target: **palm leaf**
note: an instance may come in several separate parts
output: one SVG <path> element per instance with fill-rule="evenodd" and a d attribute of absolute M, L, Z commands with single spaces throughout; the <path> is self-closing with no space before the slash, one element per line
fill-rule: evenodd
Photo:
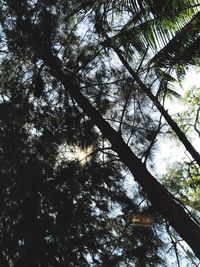
<path fill-rule="evenodd" d="M 143 1 L 135 0 L 120 0 L 116 1 L 99 1 L 98 6 L 95 11 L 98 17 L 100 18 L 104 25 L 108 25 L 104 28 L 107 32 L 109 28 L 110 34 L 115 33 L 113 37 L 116 41 L 118 37 L 119 43 L 124 46 L 124 49 L 127 54 L 134 54 L 134 49 L 141 54 L 143 54 L 147 46 L 152 48 L 153 52 L 154 53 L 170 42 L 173 36 L 185 26 L 193 15 L 197 12 L 196 3 L 195 1 L 181 0 L 164 0 L 161 5 L 159 0 L 147 0 Z M 121 23 L 121 28 L 119 25 L 119 20 L 123 21 L 125 16 L 128 20 L 127 24 Z M 117 28 L 117 35 L 116 32 L 116 24 Z"/>
<path fill-rule="evenodd" d="M 194 59 L 199 53 L 199 45 L 200 23 L 200 12 L 199 12 L 180 30 L 179 30 L 169 43 L 162 49 L 151 59 L 150 64 L 153 64 L 154 66 L 161 67 L 171 67 L 176 65 L 180 65 L 190 63 L 192 63 Z"/>
<path fill-rule="evenodd" d="M 175 91 L 171 89 L 167 88 L 165 92 L 165 94 L 170 100 L 172 97 L 181 98 L 181 95 Z"/>

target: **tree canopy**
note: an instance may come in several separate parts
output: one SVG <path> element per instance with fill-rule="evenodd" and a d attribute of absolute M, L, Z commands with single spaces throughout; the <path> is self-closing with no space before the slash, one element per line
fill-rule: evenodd
<path fill-rule="evenodd" d="M 193 136 L 199 136 L 199 95 L 198 88 L 192 88 L 186 92 L 185 104 L 191 111 L 172 116 L 165 107 L 167 97 L 171 96 L 173 102 L 179 94 L 176 90 L 175 81 L 181 82 L 190 65 L 199 66 L 199 43 L 200 23 L 199 2 L 184 0 L 172 1 L 151 1 L 119 0 L 83 1 L 43 0 L 2 0 L 0 8 L 0 65 L 0 156 L 1 160 L 0 177 L 0 205 L 1 209 L 0 222 L 0 266 L 6 266 L 139 266 L 188 266 L 198 266 L 200 257 L 199 190 L 199 175 L 200 155 L 191 140 Z M 188 158 L 183 162 L 176 162 L 166 175 L 155 175 L 155 156 L 159 151 L 157 140 L 167 140 L 171 135 L 187 152 Z M 135 225 L 131 219 L 134 214 L 150 215 L 156 221 L 149 227 Z"/>

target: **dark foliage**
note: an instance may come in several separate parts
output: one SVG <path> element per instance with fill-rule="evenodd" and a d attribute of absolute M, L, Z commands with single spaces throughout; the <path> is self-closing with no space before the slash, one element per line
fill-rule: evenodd
<path fill-rule="evenodd" d="M 69 93 L 55 74 L 58 66 L 67 76 L 75 78 L 81 91 L 126 141 L 140 159 L 146 162 L 152 158 L 157 137 L 163 124 L 160 116 L 157 120 L 154 107 L 134 79 L 130 78 L 124 67 L 113 64 L 111 48 L 100 36 L 99 27 L 103 25 L 109 33 L 110 8 L 117 12 L 125 10 L 135 16 L 135 25 L 142 24 L 136 28 L 136 40 L 131 40 L 131 49 L 127 52 L 123 30 L 114 40 L 120 37 L 127 59 L 134 48 L 139 62 L 145 58 L 149 45 L 156 44 L 148 32 L 152 25 L 144 26 L 144 18 L 149 19 L 148 12 L 158 20 L 159 29 L 168 21 L 171 14 L 177 15 L 172 6 L 165 1 L 165 8 L 171 11 L 164 16 L 164 7 L 159 6 L 157 1 L 145 1 L 144 4 L 124 1 L 124 5 L 102 1 L 48 1 L 15 1 L 3 1 L 0 11 L 1 32 L 2 36 L 1 64 L 0 93 L 0 205 L 1 209 L 0 220 L 0 266 L 7 266 L 117 266 L 165 266 L 164 258 L 161 257 L 165 247 L 158 234 L 161 230 L 164 234 L 163 220 L 149 203 L 143 191 L 136 184 L 130 199 L 126 185 L 128 174 L 124 172 L 125 168 L 105 138 L 94 125 L 92 121 L 77 104 L 73 96 Z M 155 227 L 134 227 L 130 222 L 130 214 L 145 211 L 153 213 L 156 217 Z M 84 159 L 79 159 L 75 151 L 88 151 Z M 89 26 L 83 37 L 80 31 L 88 22 Z M 134 64 L 137 75 L 142 65 Z M 71 89 L 75 88 L 72 80 L 67 84 Z M 146 44 L 141 37 L 140 31 L 146 38 Z M 164 23 L 159 16 L 165 17 Z M 136 17 L 141 13 L 141 20 Z M 181 4 L 176 6 L 181 10 Z M 130 37 L 133 32 L 129 29 Z"/>

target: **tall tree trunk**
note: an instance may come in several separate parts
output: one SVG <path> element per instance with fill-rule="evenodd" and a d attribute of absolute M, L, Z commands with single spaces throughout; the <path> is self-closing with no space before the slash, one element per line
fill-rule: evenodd
<path fill-rule="evenodd" d="M 130 65 L 128 63 L 123 56 L 120 50 L 121 49 L 113 48 L 117 54 L 123 64 L 134 79 L 138 84 L 140 87 L 152 101 L 157 108 L 163 116 L 168 123 L 179 139 L 185 147 L 186 149 L 197 163 L 200 167 L 200 155 L 193 146 L 187 138 L 176 122 L 174 121 L 158 100 L 158 98 L 153 95 L 150 88 L 147 87 L 142 81 L 139 77 L 136 72 L 134 72 Z"/>
<path fill-rule="evenodd" d="M 112 46 L 112 42 L 109 38 L 104 32 L 103 34 L 107 41 L 107 43 L 115 52 L 124 66 L 143 91 L 150 99 L 160 112 L 163 116 L 171 128 L 185 147 L 192 157 L 197 163 L 200 167 L 200 155 L 193 146 L 187 138 L 183 131 L 182 131 L 178 125 L 172 118 L 160 103 L 157 97 L 155 97 L 151 91 L 151 89 L 146 86 L 139 77 L 138 75 L 132 68 L 122 54 L 121 50 L 113 45 Z"/>
<path fill-rule="evenodd" d="M 65 88 L 76 101 L 83 110 L 87 116 L 91 118 L 93 122 L 99 129 L 102 133 L 104 137 L 108 139 L 112 146 L 112 149 L 117 153 L 121 160 L 129 169 L 137 182 L 138 182 L 157 211 L 170 222 L 170 224 L 188 244 L 192 249 L 197 257 L 200 259 L 200 228 L 185 211 L 181 205 L 176 202 L 169 193 L 149 172 L 146 167 L 125 142 L 120 134 L 112 128 L 108 122 L 106 122 L 99 112 L 92 106 L 88 100 L 80 91 L 79 85 L 75 81 L 73 76 L 69 76 L 63 73 L 60 67 L 55 67 L 57 60 L 53 63 L 55 57 L 49 58 L 41 57 L 51 70 L 51 73 L 60 81 L 61 81 Z"/>
<path fill-rule="evenodd" d="M 28 35 L 29 43 L 37 56 L 43 60 L 45 64 L 49 67 L 51 74 L 63 84 L 65 88 L 83 110 L 87 116 L 91 118 L 94 124 L 99 128 L 103 135 L 111 144 L 113 149 L 119 156 L 122 162 L 129 168 L 135 179 L 141 186 L 154 207 L 164 217 L 169 220 L 170 224 L 188 244 L 192 249 L 197 257 L 200 259 L 200 228 L 177 202 L 172 197 L 168 191 L 150 174 L 146 167 L 125 142 L 120 134 L 113 129 L 104 119 L 99 112 L 95 109 L 84 95 L 80 91 L 79 85 L 76 81 L 76 77 L 72 74 L 66 73 L 62 70 L 61 60 L 52 54 L 51 49 L 45 41 L 41 39 L 38 28 L 34 30 L 30 21 L 23 21 L 20 9 L 15 6 L 16 1 L 7 1 L 18 16 L 19 25 L 18 26 L 24 34 Z"/>

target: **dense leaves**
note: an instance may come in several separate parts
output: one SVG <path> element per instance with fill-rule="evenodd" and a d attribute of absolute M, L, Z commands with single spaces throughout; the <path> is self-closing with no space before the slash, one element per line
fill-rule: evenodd
<path fill-rule="evenodd" d="M 156 102 L 163 100 L 169 91 L 168 82 L 174 79 L 170 73 L 160 68 L 167 62 L 171 66 L 194 62 L 189 59 L 188 47 L 177 52 L 173 50 L 179 39 L 183 38 L 192 47 L 198 40 L 198 12 L 189 23 L 197 8 L 187 1 L 165 1 L 163 5 L 156 1 L 79 1 L 9 1 L 3 1 L 0 10 L 1 34 L 1 42 L 0 117 L 0 154 L 1 162 L 0 175 L 1 205 L 0 227 L 1 266 L 166 266 L 164 254 L 168 245 L 165 227 L 165 221 L 150 204 L 141 188 L 135 184 L 109 143 L 94 125 L 92 119 L 86 115 L 66 88 L 61 82 L 57 67 L 69 78 L 67 86 L 75 90 L 74 79 L 83 94 L 112 126 L 144 163 L 150 163 L 156 149 L 156 140 L 164 125 L 162 118 L 155 109 L 155 102 L 152 103 L 138 81 L 127 72 L 127 68 L 115 55 L 115 47 L 121 51 L 124 58 L 130 62 L 130 66 L 155 96 Z M 155 226 L 149 228 L 133 226 L 130 222 L 131 214 L 145 211 L 152 213 L 156 218 Z M 164 59 L 163 64 L 159 66 L 160 58 Z M 191 33 L 186 38 L 185 31 Z M 176 187 L 169 182 L 168 187 Z M 174 245 L 175 256 L 178 251 Z M 155 54 L 167 42 L 165 47 Z M 182 29 L 181 23 L 186 24 Z M 171 34 L 175 34 L 171 41 Z M 83 158 L 79 157 L 83 152 Z"/>
<path fill-rule="evenodd" d="M 92 266 L 109 266 L 120 261 L 127 261 L 130 257 L 130 262 L 144 261 L 151 266 L 151 260 L 155 262 L 160 260 L 156 254 L 158 242 L 151 229 L 136 231 L 129 225 L 128 215 L 134 210 L 138 211 L 138 206 L 128 199 L 122 187 L 123 177 L 119 171 L 119 166 L 107 160 L 105 162 L 94 153 L 88 163 L 83 166 L 78 161 L 68 160 L 70 156 L 65 149 L 65 160 L 59 152 L 60 144 L 84 146 L 98 146 L 98 136 L 90 122 L 73 104 L 59 102 L 58 107 L 53 103 L 46 102 L 41 102 L 31 96 L 32 82 L 30 80 L 29 98 L 26 94 L 26 91 L 16 85 L 15 90 L 8 91 L 7 99 L 3 103 L 4 87 L 2 87 L 1 120 L 1 193 L 1 240 L 2 256 L 9 266 L 9 261 L 16 266 L 26 266 L 30 264 L 34 266 L 88 266 L 90 261 Z M 119 205 L 127 211 L 121 215 L 112 211 L 112 206 Z M 7 85 L 6 76 L 3 85 Z M 13 77 L 9 75 L 9 83 Z M 146 242 L 150 242 L 148 247 Z"/>

